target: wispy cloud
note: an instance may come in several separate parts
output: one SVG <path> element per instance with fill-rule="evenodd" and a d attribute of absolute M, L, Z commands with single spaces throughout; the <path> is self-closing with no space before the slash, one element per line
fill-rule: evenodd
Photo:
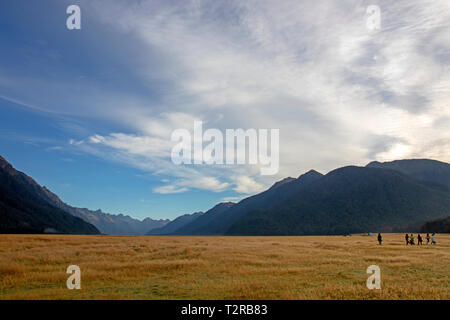
<path fill-rule="evenodd" d="M 160 186 L 153 189 L 154 192 L 162 194 L 171 194 L 185 192 L 189 190 L 188 188 L 184 187 L 178 187 L 174 185 L 168 185 L 164 186 Z"/>
<path fill-rule="evenodd" d="M 219 192 L 223 191 L 231 185 L 225 182 L 221 182 L 217 179 L 213 177 L 198 176 L 196 177 L 192 177 L 188 179 L 181 179 L 177 180 L 171 184 L 166 185 L 154 188 L 153 190 L 154 192 L 163 194 L 184 192 L 194 188 L 194 189 L 209 190 L 207 191 Z"/>
<path fill-rule="evenodd" d="M 400 158 L 427 157 L 450 161 L 450 25 L 450 2 L 429 0 L 376 1 L 381 9 L 381 30 L 375 32 L 366 28 L 368 1 L 348 0 L 335 2 L 325 1 L 202 1 L 195 0 L 170 3 L 163 1 L 113 1 L 106 6 L 103 1 L 84 1 L 82 10 L 91 10 L 113 31 L 132 39 L 144 58 L 127 61 L 131 73 L 139 75 L 142 87 L 152 91 L 152 97 L 129 89 L 118 92 L 90 80 L 86 82 L 77 81 L 80 90 L 86 94 L 80 99 L 71 95 L 69 82 L 44 84 L 28 79 L 24 84 L 65 92 L 80 103 L 67 105 L 60 111 L 110 121 L 122 129 L 103 133 L 97 132 L 71 141 L 71 147 L 157 174 L 166 174 L 170 181 L 152 190 L 158 193 L 185 192 L 194 188 L 214 191 L 231 190 L 244 194 L 258 192 L 280 178 L 299 174 L 312 168 L 325 172 L 339 166 L 349 164 L 364 164 L 372 160 L 390 160 Z M 170 132 L 179 127 L 191 128 L 194 119 L 200 119 L 217 128 L 280 128 L 280 173 L 273 177 L 260 177 L 257 168 L 249 166 L 220 167 L 202 166 L 174 166 L 170 160 Z"/>
<path fill-rule="evenodd" d="M 236 192 L 246 194 L 251 194 L 263 191 L 264 190 L 264 186 L 262 184 L 258 183 L 253 179 L 251 177 L 245 176 L 234 177 L 235 185 L 236 186 L 234 189 Z"/>
<path fill-rule="evenodd" d="M 448 138 L 448 134 L 433 126 L 432 122 L 449 115 L 447 88 L 450 84 L 449 67 L 449 25 L 450 11 L 448 3 L 440 1 L 380 1 L 382 28 L 378 33 L 366 29 L 366 3 L 359 1 L 346 1 L 337 3 L 285 1 L 282 5 L 271 1 L 214 3 L 203 1 L 186 1 L 176 8 L 153 2 L 142 2 L 123 11 L 105 12 L 103 18 L 136 35 L 148 46 L 148 50 L 157 50 L 165 54 L 167 60 L 166 71 L 161 76 L 169 78 L 173 84 L 174 94 L 168 101 L 183 101 L 173 109 L 189 110 L 193 114 L 220 112 L 223 116 L 222 127 L 280 127 L 284 135 L 281 159 L 285 173 L 319 164 L 320 169 L 329 169 L 341 163 L 369 161 L 369 156 L 379 159 L 420 156 L 430 137 Z M 390 138 L 401 142 L 385 145 L 385 149 L 378 154 L 366 141 L 377 137 L 383 142 Z M 440 151 L 445 154 L 443 160 L 449 160 L 450 154 Z"/>

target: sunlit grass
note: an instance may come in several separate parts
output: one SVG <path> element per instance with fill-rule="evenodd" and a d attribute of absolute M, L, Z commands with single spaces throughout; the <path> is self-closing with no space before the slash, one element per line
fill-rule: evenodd
<path fill-rule="evenodd" d="M 376 237 L 356 235 L 348 237 L 169 237 L 34 235 L 0 235 L 0 299 L 450 299 L 450 235 L 437 235 L 438 246 L 405 247 L 402 234 L 384 235 L 384 243 L 381 247 L 376 244 Z M 368 290 L 366 286 L 366 268 L 373 263 L 381 267 L 382 290 Z M 81 290 L 67 290 L 66 285 L 66 269 L 71 263 L 81 267 Z"/>

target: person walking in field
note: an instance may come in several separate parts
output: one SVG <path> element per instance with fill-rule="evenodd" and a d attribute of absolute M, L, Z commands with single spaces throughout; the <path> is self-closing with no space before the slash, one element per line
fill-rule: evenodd
<path fill-rule="evenodd" d="M 419 233 L 418 235 L 418 245 L 423 245 L 423 240 L 421 235 Z"/>
<path fill-rule="evenodd" d="M 410 243 L 411 245 L 415 245 L 415 239 L 413 234 L 411 234 L 409 238 L 410 238 Z"/>
<path fill-rule="evenodd" d="M 435 233 L 433 233 L 431 238 L 432 240 L 432 244 L 436 245 Z"/>
<path fill-rule="evenodd" d="M 427 244 L 427 246 L 430 242 L 430 236 L 428 232 L 426 236 Z"/>
<path fill-rule="evenodd" d="M 382 238 L 381 233 L 378 233 L 378 238 L 377 236 L 379 244 L 380 246 L 382 243 Z"/>
<path fill-rule="evenodd" d="M 406 245 L 410 244 L 409 243 L 409 236 L 406 232 L 405 237 Z"/>

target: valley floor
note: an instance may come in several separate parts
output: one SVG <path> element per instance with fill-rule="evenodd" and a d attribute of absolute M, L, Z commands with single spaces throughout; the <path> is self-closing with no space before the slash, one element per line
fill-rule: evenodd
<path fill-rule="evenodd" d="M 405 247 L 403 234 L 385 234 L 382 246 L 377 245 L 376 235 L 286 237 L 175 237 L 153 236 L 79 236 L 57 235 L 0 235 L 0 299 L 450 299 L 450 235 L 437 235 L 437 245 Z M 81 269 L 81 290 L 68 290 L 66 286 L 67 275 L 66 270 L 69 265 L 78 265 Z M 381 290 L 369 290 L 366 286 L 367 275 L 366 270 L 369 265 L 378 265 L 381 269 Z"/>

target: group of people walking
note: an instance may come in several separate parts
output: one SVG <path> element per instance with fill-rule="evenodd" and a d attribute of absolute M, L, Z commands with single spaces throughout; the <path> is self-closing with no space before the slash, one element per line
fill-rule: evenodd
<path fill-rule="evenodd" d="M 415 238 L 413 234 L 411 233 L 410 235 L 406 233 L 405 236 L 406 245 L 415 245 Z M 430 238 L 431 240 L 431 244 L 434 244 L 435 246 L 436 242 L 435 234 L 434 232 L 431 236 L 431 239 L 429 234 L 428 232 L 426 236 L 427 244 L 427 245 L 430 244 Z M 423 239 L 421 235 L 419 234 L 418 233 L 417 240 L 417 245 L 423 245 Z M 382 243 L 382 237 L 381 233 L 378 233 L 378 235 L 377 239 L 380 246 Z"/>
<path fill-rule="evenodd" d="M 409 234 L 405 234 L 405 237 L 406 245 L 415 245 L 415 239 L 413 234 L 407 235 Z M 419 234 L 418 233 L 417 240 L 417 245 L 423 245 L 423 239 L 421 235 Z M 431 244 L 436 244 L 435 233 L 433 233 L 431 237 Z M 430 236 L 428 232 L 426 236 L 427 244 L 427 245 L 430 244 Z"/>

